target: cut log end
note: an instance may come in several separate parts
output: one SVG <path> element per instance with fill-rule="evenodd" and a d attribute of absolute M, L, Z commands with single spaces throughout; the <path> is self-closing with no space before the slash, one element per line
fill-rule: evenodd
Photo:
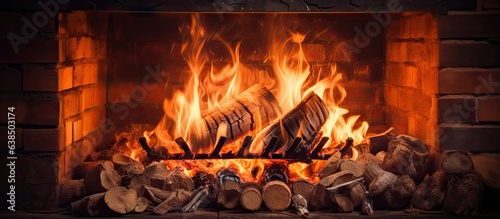
<path fill-rule="evenodd" d="M 108 207 L 112 210 L 120 214 L 125 214 L 132 211 L 136 208 L 137 204 L 137 192 L 133 189 L 128 189 L 125 187 L 118 186 L 112 188 L 106 192 L 104 196 L 104 200 Z"/>
<path fill-rule="evenodd" d="M 270 210 L 277 211 L 281 211 L 285 210 L 290 206 L 292 194 L 290 188 L 284 183 L 280 181 L 272 181 L 268 183 L 263 187 L 263 192 L 262 197 L 265 204 Z"/>
<path fill-rule="evenodd" d="M 240 198 L 240 203 L 243 208 L 249 211 L 256 211 L 260 209 L 262 202 L 262 198 L 260 189 L 258 185 L 254 184 L 248 184 L 243 187 L 242 192 Z"/>

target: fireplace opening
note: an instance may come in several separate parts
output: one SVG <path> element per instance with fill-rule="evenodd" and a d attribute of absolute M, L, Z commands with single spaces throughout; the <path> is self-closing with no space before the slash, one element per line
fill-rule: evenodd
<path fill-rule="evenodd" d="M 417 213 L 436 209 L 459 215 L 476 215 L 484 188 L 497 192 L 487 176 L 471 173 L 496 162 L 475 152 L 491 152 L 492 137 L 486 138 L 486 147 L 464 148 L 458 132 L 477 140 L 477 128 L 485 131 L 478 136 L 495 135 L 498 118 L 491 111 L 498 98 L 483 92 L 473 94 L 442 82 L 456 83 L 450 72 L 462 75 L 472 72 L 488 77 L 497 63 L 455 64 L 449 53 L 463 44 L 467 46 L 481 44 L 491 36 L 474 36 L 474 43 L 453 35 L 453 31 L 442 27 L 451 22 L 436 12 L 364 13 L 177 13 L 72 11 L 58 14 L 55 40 L 58 53 L 55 66 L 39 63 L 5 67 L 6 71 L 23 70 L 23 98 L 7 93 L 18 109 L 26 111 L 22 128 L 20 160 L 43 168 L 39 172 L 21 164 L 19 171 L 35 177 L 20 177 L 20 186 L 28 189 L 18 192 L 18 204 L 24 209 L 51 209 L 69 206 L 72 214 L 80 216 L 105 216 L 143 211 L 169 215 L 173 211 L 190 212 L 205 208 L 227 211 L 240 208 L 246 212 L 265 211 L 290 211 L 300 216 L 328 210 L 327 214 L 353 212 L 370 215 L 378 210 L 411 208 L 409 212 Z M 461 190 L 468 183 L 478 190 L 464 192 L 474 204 L 467 206 L 444 197 L 447 191 Z M 423 189 L 438 189 L 442 198 L 431 203 Z M 55 71 L 55 84 L 40 82 L 40 74 Z M 50 113 L 41 117 L 28 112 L 34 106 Z M 459 111 L 457 103 L 474 110 Z"/>

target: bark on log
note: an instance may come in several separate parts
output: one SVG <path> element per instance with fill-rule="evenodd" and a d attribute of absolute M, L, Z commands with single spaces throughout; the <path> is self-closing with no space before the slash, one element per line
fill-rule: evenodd
<path fill-rule="evenodd" d="M 474 165 L 472 160 L 467 151 L 445 151 L 443 154 L 443 160 L 441 164 L 441 169 L 442 167 L 443 171 L 449 174 L 464 174 L 472 172 L 474 169 Z"/>
<path fill-rule="evenodd" d="M 412 207 L 415 208 L 428 211 L 435 209 L 440 209 L 443 203 L 446 194 L 447 184 L 449 180 L 449 175 L 442 170 L 437 170 L 433 175 L 425 177 L 424 181 L 417 186 L 416 190 L 412 196 Z"/>
<path fill-rule="evenodd" d="M 240 200 L 240 205 L 245 209 L 249 211 L 256 211 L 260 209 L 262 202 L 261 190 L 260 186 L 254 183 L 249 183 L 244 185 L 241 193 Z"/>
<path fill-rule="evenodd" d="M 85 176 L 84 178 L 85 190 L 87 194 L 92 194 L 106 191 L 116 186 L 120 185 L 121 181 L 121 177 L 117 172 L 110 164 L 106 163 L 101 163 L 95 167 L 89 172 Z"/>
<path fill-rule="evenodd" d="M 257 135 L 252 143 L 250 150 L 259 152 L 267 146 L 268 146 L 273 137 L 277 137 L 276 148 L 273 152 L 280 150 L 287 151 L 290 147 L 296 137 L 301 137 L 302 140 L 298 147 L 307 152 L 311 151 L 312 144 L 317 136 L 321 128 L 328 118 L 329 112 L 325 104 L 319 96 L 313 93 L 310 93 L 293 109 L 282 117 L 265 128 Z"/>
<path fill-rule="evenodd" d="M 110 161 L 99 160 L 97 161 L 89 161 L 83 162 L 74 169 L 73 176 L 72 178 L 75 179 L 83 179 L 88 172 L 101 163 L 107 162 L 109 164 L 114 167 L 113 163 Z"/>
<path fill-rule="evenodd" d="M 392 127 L 391 127 L 382 133 L 370 136 L 367 137 L 368 142 L 370 149 L 370 153 L 372 154 L 376 154 L 380 151 L 387 151 L 389 141 L 399 135 L 397 131 Z"/>
<path fill-rule="evenodd" d="M 62 207 L 69 205 L 72 202 L 80 199 L 84 197 L 85 195 L 84 182 L 83 178 L 79 180 L 67 180 L 62 183 L 60 188 L 59 205 Z"/>
<path fill-rule="evenodd" d="M 120 153 L 115 153 L 111 159 L 111 160 L 114 164 L 114 167 L 117 172 L 123 177 L 131 176 L 143 173 L 145 168 L 144 167 L 141 163 L 131 158 Z"/>
<path fill-rule="evenodd" d="M 354 206 L 352 202 L 347 195 L 335 193 L 331 193 L 331 198 L 335 205 L 336 203 L 338 212 L 342 212 L 343 213 L 347 212 L 351 212 L 354 210 Z"/>
<path fill-rule="evenodd" d="M 481 179 L 476 175 L 472 173 L 461 175 L 452 175 L 450 180 L 448 182 L 448 188 L 446 196 L 444 201 L 443 208 L 444 211 L 451 214 L 467 216 L 471 215 L 472 216 L 478 214 L 479 204 L 483 190 L 483 185 Z"/>
<path fill-rule="evenodd" d="M 167 191 L 150 186 L 144 185 L 143 185 L 141 189 L 144 193 L 144 197 L 145 197 L 151 201 L 156 204 L 159 204 L 165 200 L 171 195 L 172 191 Z"/>
<path fill-rule="evenodd" d="M 192 178 L 196 187 L 203 187 L 208 189 L 209 193 L 205 199 L 203 203 L 201 203 L 199 207 L 202 208 L 210 207 L 215 208 L 217 205 L 216 200 L 218 192 L 217 178 L 212 174 L 204 172 L 197 172 Z"/>
<path fill-rule="evenodd" d="M 314 185 L 310 182 L 306 180 L 296 180 L 292 185 L 292 190 L 294 195 L 300 195 L 309 203 L 311 199 L 313 188 L 314 190 Z"/>
<path fill-rule="evenodd" d="M 430 152 L 426 145 L 416 138 L 408 135 L 399 135 L 390 141 L 389 144 L 387 153 L 384 158 L 382 165 L 382 169 L 389 171 L 398 175 L 409 175 L 415 182 L 420 183 L 428 172 L 429 166 L 429 156 Z"/>
<path fill-rule="evenodd" d="M 362 204 L 363 201 L 367 195 L 367 191 L 365 186 L 364 183 L 360 182 L 356 182 L 352 184 L 349 187 L 348 195 L 354 207 L 356 207 Z"/>
<path fill-rule="evenodd" d="M 402 209 L 409 206 L 410 201 L 413 193 L 415 192 L 416 188 L 415 181 L 414 183 L 413 179 L 406 175 L 397 178 L 395 182 L 390 185 L 387 189 L 374 197 L 374 204 L 375 208 L 386 209 Z"/>
<path fill-rule="evenodd" d="M 112 216 L 117 214 L 113 211 L 105 204 L 104 197 L 105 194 L 101 193 L 98 193 L 99 195 L 89 198 L 87 205 L 87 209 L 88 215 L 92 217 L 99 216 Z"/>
<path fill-rule="evenodd" d="M 364 170 L 364 168 L 357 162 L 353 160 L 342 159 L 340 163 L 339 168 L 340 171 L 346 171 L 352 174 L 354 178 L 358 178 L 362 176 L 363 176 Z"/>
<path fill-rule="evenodd" d="M 188 212 L 192 212 L 196 211 L 202 202 L 204 201 L 208 194 L 208 189 L 207 189 L 203 187 L 199 187 L 193 194 L 188 203 L 187 203 L 181 208 L 181 212 L 185 213 Z"/>
<path fill-rule="evenodd" d="M 329 187 L 344 183 L 352 179 L 353 175 L 351 173 L 344 171 L 336 173 L 322 179 L 315 185 L 311 198 L 310 207 L 311 210 L 319 210 L 324 208 L 327 206 L 332 206 L 333 202 L 330 196 L 330 192 L 326 189 Z"/>
<path fill-rule="evenodd" d="M 75 216 L 91 216 L 89 215 L 88 206 L 89 200 L 93 200 L 103 198 L 103 197 L 105 193 L 103 192 L 104 193 L 99 193 L 90 195 L 83 198 L 79 200 L 75 201 L 71 203 L 71 214 Z"/>
<path fill-rule="evenodd" d="M 169 212 L 174 211 L 180 210 L 181 208 L 188 199 L 192 196 L 192 192 L 181 189 L 176 189 L 178 190 L 173 191 L 169 197 L 153 209 L 154 214 L 164 215 Z"/>
<path fill-rule="evenodd" d="M 307 203 L 308 203 L 304 197 L 296 194 L 292 196 L 292 206 L 296 209 L 297 213 L 298 216 L 302 216 L 306 218 L 309 216 L 309 212 L 307 208 Z"/>
<path fill-rule="evenodd" d="M 233 209 L 237 207 L 239 203 L 239 199 L 242 191 L 240 180 L 238 176 L 228 169 L 224 169 L 217 173 L 219 180 L 218 187 L 217 202 L 218 206 L 223 207 L 229 209 Z"/>
<path fill-rule="evenodd" d="M 118 186 L 110 189 L 106 192 L 104 196 L 104 200 L 107 206 L 112 210 L 117 213 L 121 214 L 125 214 L 134 210 L 137 205 L 137 192 L 133 189 L 127 189 L 126 187 Z"/>
<path fill-rule="evenodd" d="M 265 204 L 270 210 L 275 211 L 281 211 L 285 210 L 290 206 L 292 194 L 290 188 L 284 182 L 280 181 L 271 181 L 266 184 L 263 188 L 262 198 Z"/>
<path fill-rule="evenodd" d="M 279 104 L 271 92 L 264 86 L 256 84 L 234 98 L 227 103 L 222 105 L 219 109 L 215 110 L 204 115 L 202 119 L 194 124 L 201 133 L 193 133 L 186 139 L 190 145 L 197 145 L 197 147 L 206 148 L 215 145 L 217 138 L 217 133 L 221 124 L 225 123 L 227 127 L 223 131 L 226 138 L 226 145 L 248 134 L 257 127 L 258 124 L 266 125 L 277 118 L 281 111 Z"/>

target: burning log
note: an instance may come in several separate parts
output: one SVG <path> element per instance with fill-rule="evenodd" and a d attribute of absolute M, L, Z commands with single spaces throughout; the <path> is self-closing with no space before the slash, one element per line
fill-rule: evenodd
<path fill-rule="evenodd" d="M 181 208 L 181 212 L 185 212 L 184 213 L 188 212 L 192 212 L 196 211 L 202 202 L 204 201 L 208 194 L 208 190 L 207 189 L 203 187 L 199 187 L 193 194 L 191 198 L 190 197 L 190 201 Z"/>
<path fill-rule="evenodd" d="M 256 128 L 257 123 L 261 122 L 262 125 L 266 125 L 277 118 L 281 109 L 273 94 L 264 86 L 256 84 L 243 92 L 227 103 L 221 106 L 220 109 L 217 109 L 204 115 L 201 121 L 197 122 L 197 125 L 202 125 L 199 127 L 205 127 L 200 130 L 206 130 L 205 134 L 200 132 L 200 136 L 189 136 L 189 143 L 198 145 L 200 147 L 215 145 L 218 136 L 216 135 L 221 124 L 225 123 L 226 125 L 225 130 L 223 130 L 224 136 L 226 136 L 226 143 L 230 143 L 242 136 L 246 135 Z"/>
<path fill-rule="evenodd" d="M 389 144 L 387 153 L 384 158 L 382 165 L 382 169 L 389 171 L 398 175 L 408 175 L 416 182 L 421 182 L 427 173 L 429 168 L 429 156 L 430 152 L 426 145 L 416 138 L 406 135 L 399 135 L 390 141 Z"/>
<path fill-rule="evenodd" d="M 84 197 L 85 195 L 84 185 L 84 181 L 85 180 L 82 179 L 78 180 L 67 180 L 62 183 L 60 188 L 59 203 L 61 206 L 65 206 L 69 204 L 73 201 L 75 201 Z"/>
<path fill-rule="evenodd" d="M 312 193 L 314 186 L 312 183 L 306 180 L 301 180 L 303 179 L 295 181 L 292 185 L 292 190 L 294 195 L 301 195 L 307 202 L 308 203 L 310 202 Z"/>
<path fill-rule="evenodd" d="M 296 137 L 301 137 L 302 140 L 298 147 L 303 151 L 307 152 L 311 151 L 312 144 L 320 130 L 328 118 L 329 113 L 325 104 L 319 96 L 313 93 L 310 93 L 293 109 L 277 121 L 276 121 L 265 128 L 256 136 L 252 144 L 251 148 L 263 148 L 267 151 L 266 147 L 275 147 L 269 144 L 273 137 L 277 138 L 276 144 L 280 147 L 275 149 L 278 150 L 282 147 L 284 147 L 286 153 Z"/>
<path fill-rule="evenodd" d="M 160 215 L 164 215 L 169 212 L 172 211 L 176 211 L 181 209 L 181 208 L 187 200 L 191 197 L 193 193 L 192 192 L 181 189 L 177 189 L 170 194 L 170 196 L 152 210 L 154 213 Z"/>
<path fill-rule="evenodd" d="M 444 201 L 443 208 L 444 211 L 451 214 L 462 215 L 466 216 L 469 215 L 477 215 L 479 207 L 479 203 L 481 199 L 482 192 L 484 188 L 481 180 L 478 176 L 472 173 L 462 175 L 452 175 L 450 180 L 448 182 L 448 188 L 446 196 Z"/>
<path fill-rule="evenodd" d="M 217 174 L 219 181 L 218 186 L 217 205 L 229 209 L 235 209 L 238 205 L 242 189 L 241 186 L 240 179 L 235 173 L 228 169 L 225 169 L 218 172 Z"/>
<path fill-rule="evenodd" d="M 254 183 L 249 183 L 244 185 L 241 193 L 240 200 L 240 205 L 245 209 L 249 211 L 256 211 L 260 209 L 262 202 L 262 198 L 261 193 L 260 186 Z"/>
<path fill-rule="evenodd" d="M 309 212 L 307 209 L 307 202 L 305 198 L 303 196 L 299 195 L 293 195 L 292 198 L 292 206 L 296 209 L 298 217 L 299 216 L 303 216 L 307 218 L 309 216 Z"/>
<path fill-rule="evenodd" d="M 449 175 L 442 170 L 437 170 L 434 174 L 430 176 L 426 176 L 423 182 L 418 185 L 412 197 L 412 207 L 419 209 L 428 211 L 433 209 L 438 208 L 443 204 L 446 193 L 446 189 L 449 179 Z"/>
<path fill-rule="evenodd" d="M 353 177 L 351 173 L 345 171 L 341 171 L 331 175 L 322 179 L 315 185 L 311 198 L 310 209 L 313 210 L 319 210 L 327 206 L 331 206 L 333 204 L 332 200 L 330 196 L 330 192 L 327 188 L 341 184 L 350 181 Z"/>
<path fill-rule="evenodd" d="M 445 151 L 443 154 L 444 158 L 441 164 L 441 169 L 442 167 L 443 171 L 449 174 L 464 174 L 472 172 L 474 169 L 474 165 L 472 160 L 468 153 L 469 152 L 461 151 Z"/>
<path fill-rule="evenodd" d="M 133 189 L 127 189 L 126 187 L 118 186 L 110 189 L 106 192 L 104 196 L 104 200 L 107 206 L 112 210 L 117 213 L 121 214 L 125 214 L 132 211 L 136 208 L 137 204 L 137 192 Z"/>
<path fill-rule="evenodd" d="M 85 175 L 84 180 L 84 184 L 85 190 L 88 194 L 92 194 L 106 191 L 116 186 L 119 186 L 121 182 L 121 178 L 117 171 L 108 163 L 101 163 L 95 167 L 89 172 Z"/>
<path fill-rule="evenodd" d="M 279 164 L 273 164 L 267 169 L 264 175 L 264 182 L 266 183 L 263 188 L 262 197 L 265 204 L 270 210 L 277 211 L 282 211 L 286 209 L 290 206 L 292 194 L 290 189 L 287 183 L 288 181 L 287 170 L 286 166 Z"/>

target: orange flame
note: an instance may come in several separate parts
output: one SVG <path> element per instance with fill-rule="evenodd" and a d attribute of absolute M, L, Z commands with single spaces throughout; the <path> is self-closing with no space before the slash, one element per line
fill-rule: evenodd
<path fill-rule="evenodd" d="M 173 142 L 176 137 L 183 137 L 190 146 L 193 152 L 208 154 L 213 150 L 214 145 L 203 147 L 196 143 L 195 137 L 207 130 L 207 125 L 202 120 L 203 113 L 218 109 L 222 105 L 254 84 L 260 84 L 270 89 L 278 101 L 283 113 L 290 111 L 309 93 L 313 92 L 322 98 L 330 112 L 329 117 L 321 132 L 330 139 L 321 151 L 322 155 L 331 153 L 349 137 L 354 138 L 354 145 L 361 143 L 365 136 L 369 123 L 362 122 L 360 128 L 353 127 L 360 116 L 352 116 L 345 119 L 348 110 L 338 106 L 346 98 L 346 92 L 341 83 L 342 79 L 342 74 L 338 72 L 334 62 L 327 68 L 319 68 L 313 75 L 311 65 L 308 61 L 303 49 L 303 43 L 306 38 L 307 34 L 287 30 L 283 25 L 272 25 L 275 29 L 270 32 L 269 53 L 267 59 L 272 66 L 272 73 L 265 70 L 258 70 L 254 67 L 247 66 L 240 62 L 240 43 L 233 45 L 223 39 L 216 33 L 208 33 L 202 25 L 199 14 L 194 14 L 191 18 L 191 24 L 178 28 L 183 35 L 181 52 L 188 66 L 185 73 L 190 75 L 182 90 L 176 90 L 171 98 L 165 99 L 163 106 L 165 114 L 156 128 L 152 131 L 143 133 L 150 145 L 166 147 L 169 153 L 182 153 L 181 149 Z M 214 173 L 220 169 L 230 167 L 235 168 L 243 179 L 250 181 L 260 178 L 264 169 L 272 161 L 260 159 L 248 160 L 240 159 L 220 160 L 187 160 L 182 162 L 172 161 L 165 161 L 171 166 L 181 166 L 186 168 L 187 174 L 192 175 L 197 171 L 203 171 Z M 314 181 L 316 172 L 320 169 L 324 161 L 316 161 L 311 164 L 295 163 L 288 165 L 291 175 L 298 178 L 308 178 Z M 209 60 L 207 42 L 219 42 L 227 51 L 229 55 L 229 60 Z M 236 153 L 239 149 L 242 139 L 223 146 L 221 153 L 231 152 Z M 264 125 L 258 118 L 256 132 L 262 129 Z M 249 148 L 251 153 L 261 152 L 263 148 Z M 220 126 L 218 132 L 218 137 L 226 134 Z M 285 22 L 278 17 L 273 22 Z M 357 151 L 352 154 L 357 155 Z"/>

